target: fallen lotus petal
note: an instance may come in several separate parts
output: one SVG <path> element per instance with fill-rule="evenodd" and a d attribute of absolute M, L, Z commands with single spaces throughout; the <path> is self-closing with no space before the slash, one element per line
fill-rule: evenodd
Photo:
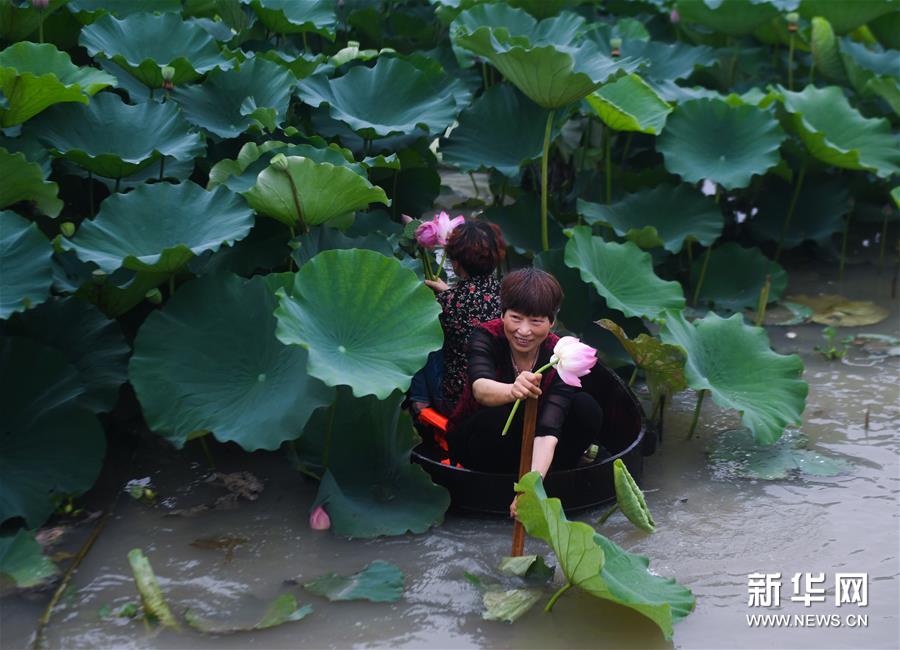
<path fill-rule="evenodd" d="M 315 530 L 328 530 L 331 526 L 330 518 L 323 506 L 317 506 L 312 512 L 309 519 L 310 527 Z"/>

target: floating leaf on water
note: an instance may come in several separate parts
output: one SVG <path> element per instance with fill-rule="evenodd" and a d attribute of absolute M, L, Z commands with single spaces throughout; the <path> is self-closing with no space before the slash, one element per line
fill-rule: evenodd
<path fill-rule="evenodd" d="M 0 537 L 0 584 L 3 578 L 10 578 L 17 588 L 28 588 L 42 584 L 57 573 L 58 569 L 51 559 L 45 556 L 42 548 L 31 532 L 21 529 L 14 535 Z"/>
<path fill-rule="evenodd" d="M 303 584 L 308 591 L 327 598 L 332 601 L 367 600 L 374 602 L 396 602 L 402 596 L 404 576 L 402 572 L 396 565 L 379 560 L 375 560 L 358 573 L 348 576 L 340 576 L 332 572 Z"/>
<path fill-rule="evenodd" d="M 187 609 L 184 614 L 185 620 L 189 626 L 199 631 L 210 634 L 229 634 L 266 629 L 289 622 L 298 621 L 312 613 L 313 609 L 311 605 L 299 606 L 293 595 L 289 594 L 283 594 L 270 602 L 262 616 L 256 623 L 246 626 L 235 626 L 231 624 L 207 619 L 198 615 L 192 609 Z"/>
<path fill-rule="evenodd" d="M 764 324 L 768 326 L 795 326 L 808 322 L 812 317 L 814 313 L 812 309 L 804 305 L 789 301 L 785 301 L 769 306 L 766 310 Z"/>
<path fill-rule="evenodd" d="M 643 493 L 637 485 L 621 458 L 614 461 L 614 483 L 617 502 L 621 511 L 631 523 L 641 529 L 651 533 L 655 532 L 655 523 L 645 501 Z"/>
<path fill-rule="evenodd" d="M 850 345 L 865 352 L 871 356 L 889 356 L 891 357 L 900 356 L 900 338 L 887 335 L 875 334 L 858 334 L 849 341 Z"/>
<path fill-rule="evenodd" d="M 128 554 L 128 559 L 131 566 L 136 584 L 146 616 L 158 620 L 162 626 L 176 629 L 180 628 L 163 595 L 149 560 L 140 549 L 133 549 Z"/>
<path fill-rule="evenodd" d="M 890 315 L 888 310 L 870 301 L 853 301 L 837 294 L 821 294 L 814 296 L 803 294 L 798 294 L 786 297 L 788 301 L 805 305 L 813 310 L 812 322 L 839 327 L 852 327 L 876 324 L 886 319 Z"/>
<path fill-rule="evenodd" d="M 485 620 L 506 621 L 512 623 L 529 611 L 542 598 L 542 591 L 534 589 L 512 589 L 504 591 L 486 591 L 482 596 L 484 611 L 482 616 Z"/>
<path fill-rule="evenodd" d="M 555 571 L 553 567 L 548 566 L 545 562 L 543 557 L 538 555 L 525 555 L 514 557 L 504 557 L 501 562 L 498 568 L 500 572 L 508 575 L 520 577 L 533 582 L 547 582 L 552 579 Z"/>
<path fill-rule="evenodd" d="M 232 559 L 236 548 L 246 544 L 249 540 L 245 538 L 237 536 L 218 536 L 216 537 L 202 537 L 194 540 L 189 544 L 193 547 L 206 550 L 211 550 L 224 551 L 226 563 Z"/>

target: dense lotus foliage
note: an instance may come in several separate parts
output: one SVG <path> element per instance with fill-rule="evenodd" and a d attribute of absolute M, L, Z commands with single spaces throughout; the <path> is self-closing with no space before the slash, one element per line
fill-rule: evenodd
<path fill-rule="evenodd" d="M 423 531 L 441 522 L 449 497 L 407 458 L 418 440 L 400 402 L 413 374 L 442 343 L 437 306 L 408 245 L 400 215 L 432 214 L 446 173 L 482 174 L 472 197 L 455 210 L 498 223 L 510 247 L 509 266 L 535 265 L 555 273 L 568 296 L 556 327 L 598 346 L 603 361 L 627 375 L 635 368 L 651 387 L 653 418 L 662 419 L 666 395 L 689 387 L 734 411 L 757 445 L 771 443 L 802 418 L 807 391 L 801 359 L 772 352 L 765 330 L 752 324 L 761 293 L 774 303 L 785 290 L 788 275 L 779 260 L 791 248 L 833 259 L 858 215 L 877 222 L 881 244 L 896 234 L 900 149 L 899 6 L 890 0 L 853 3 L 816 0 L 295 0 L 138 1 L 52 0 L 41 10 L 27 0 L 0 0 L 0 366 L 11 384 L 2 394 L 5 430 L 0 440 L 0 524 L 14 535 L 1 543 L 28 550 L 22 531 L 42 525 L 61 503 L 90 489 L 104 463 L 106 414 L 118 407 L 137 409 L 151 430 L 179 448 L 204 435 L 253 451 L 283 449 L 303 472 L 321 481 L 315 505 L 327 508 L 334 534 L 361 538 Z"/>

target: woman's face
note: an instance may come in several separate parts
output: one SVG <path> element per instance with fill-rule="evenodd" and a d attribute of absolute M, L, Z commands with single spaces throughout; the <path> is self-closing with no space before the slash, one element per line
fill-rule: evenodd
<path fill-rule="evenodd" d="M 541 345 L 548 335 L 553 322 L 546 316 L 529 316 L 508 308 L 502 315 L 502 320 L 504 327 L 504 333 L 512 349 L 521 354 L 531 354 Z"/>

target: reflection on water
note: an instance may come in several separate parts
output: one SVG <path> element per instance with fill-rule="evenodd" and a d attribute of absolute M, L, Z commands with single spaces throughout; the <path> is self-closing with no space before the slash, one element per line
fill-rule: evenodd
<path fill-rule="evenodd" d="M 445 525 L 426 535 L 371 541 L 349 541 L 309 530 L 306 521 L 315 486 L 289 469 L 278 455 L 228 456 L 222 471 L 248 469 L 267 482 L 260 500 L 194 517 L 162 517 L 164 511 L 124 498 L 56 611 L 46 639 L 51 648 L 232 648 L 345 647 L 669 648 L 655 627 L 633 612 L 571 590 L 548 616 L 536 610 L 515 625 L 482 621 L 479 592 L 463 579 L 463 573 L 490 574 L 511 543 L 509 521 L 449 516 Z M 664 445 L 647 461 L 643 483 L 659 532 L 645 535 L 616 514 L 603 527 L 603 532 L 628 550 L 650 556 L 654 573 L 676 576 L 696 592 L 697 611 L 676 627 L 674 646 L 685 648 L 898 648 L 898 550 L 900 546 L 898 446 L 897 358 L 883 360 L 870 366 L 828 362 L 810 350 L 821 341 L 820 325 L 770 329 L 776 350 L 803 354 L 811 389 L 803 430 L 813 449 L 851 461 L 852 475 L 767 481 L 719 477 L 707 463 L 707 445 L 714 432 L 736 427 L 739 419 L 706 400 L 698 436 L 685 443 L 694 395 L 679 396 L 667 417 Z M 133 547 L 144 548 L 176 613 L 190 606 L 203 615 L 237 624 L 253 622 L 269 599 L 290 590 L 317 610 L 306 620 L 266 631 L 229 637 L 204 637 L 200 633 L 149 632 L 139 620 L 100 617 L 101 606 L 116 608 L 137 600 L 125 554 Z M 297 584 L 328 571 L 353 573 L 375 558 L 397 563 L 407 576 L 404 597 L 396 604 L 334 603 L 306 594 Z M 167 456 L 147 468 L 160 495 L 184 507 L 206 500 L 201 470 Z M 795 614 L 868 613 L 868 628 L 748 628 L 746 614 L 768 612 Z M 2 600 L 2 647 L 24 647 L 45 602 L 19 595 Z M 844 287 L 826 287 L 892 307 L 891 319 L 864 332 L 896 333 L 897 307 L 884 296 L 887 282 L 867 269 L 854 269 Z M 834 608 L 834 572 L 866 572 L 869 576 L 869 605 L 864 609 Z M 779 610 L 748 608 L 747 575 L 752 572 L 781 573 L 784 586 Z M 828 602 L 806 606 L 790 599 L 793 574 L 825 572 Z M 791 277 L 793 291 L 827 290 L 816 274 L 796 272 Z M 192 541 L 218 538 L 243 540 L 230 557 Z M 527 551 L 544 552 L 545 546 L 529 539 Z M 592 524 L 603 509 L 578 517 Z"/>

